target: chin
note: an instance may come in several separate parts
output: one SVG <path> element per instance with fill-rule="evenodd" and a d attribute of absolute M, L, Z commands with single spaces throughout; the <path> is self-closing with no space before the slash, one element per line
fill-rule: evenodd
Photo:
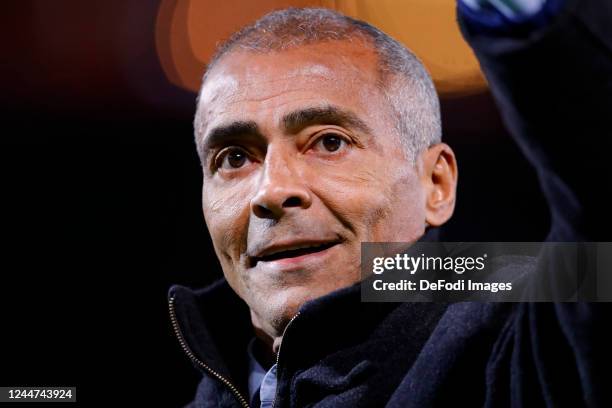
<path fill-rule="evenodd" d="M 258 313 L 271 327 L 277 333 L 282 334 L 286 326 L 289 322 L 297 313 L 303 304 L 309 301 L 326 295 L 334 291 L 350 285 L 353 283 L 348 283 L 344 285 L 324 287 L 296 286 L 283 289 L 270 293 L 254 302 L 255 310 L 259 309 L 262 313 Z"/>

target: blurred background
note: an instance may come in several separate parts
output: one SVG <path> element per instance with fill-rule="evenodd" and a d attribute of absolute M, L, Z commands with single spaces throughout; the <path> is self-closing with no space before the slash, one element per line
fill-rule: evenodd
<path fill-rule="evenodd" d="M 220 276 L 200 210 L 200 168 L 193 143 L 192 122 L 199 79 L 216 44 L 238 28 L 271 10 L 292 5 L 330 7 L 375 24 L 413 49 L 427 65 L 441 94 L 445 140 L 456 150 L 460 171 L 458 201 L 455 216 L 442 233 L 445 239 L 467 241 L 536 241 L 544 238 L 549 218 L 533 172 L 505 132 L 474 57 L 459 35 L 452 0 L 357 1 L 205 0 L 117 0 L 95 1 L 69 0 L 16 0 L 3 2 L 0 25 L 2 44 L 0 75 L 2 124 L 0 148 L 1 213 L 0 286 L 1 316 L 0 385 L 77 386 L 79 406 L 130 404 L 178 407 L 191 400 L 198 378 L 170 330 L 165 292 L 172 283 L 201 287 Z"/>

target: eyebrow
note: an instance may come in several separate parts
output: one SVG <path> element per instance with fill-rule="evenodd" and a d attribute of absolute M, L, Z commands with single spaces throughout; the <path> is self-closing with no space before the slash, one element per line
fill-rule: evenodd
<path fill-rule="evenodd" d="M 236 121 L 228 124 L 217 126 L 207 133 L 202 140 L 200 152 L 203 158 L 205 152 L 213 147 L 238 139 L 249 138 L 258 138 L 263 139 L 263 136 L 257 125 L 254 121 Z"/>
<path fill-rule="evenodd" d="M 334 125 L 348 128 L 352 128 L 371 135 L 372 132 L 368 125 L 363 121 L 354 113 L 350 111 L 342 109 L 336 106 L 328 105 L 329 106 L 307 108 L 298 110 L 290 113 L 284 116 L 281 121 L 283 127 L 286 132 L 290 134 L 295 134 L 307 127 L 312 125 L 323 124 Z"/>

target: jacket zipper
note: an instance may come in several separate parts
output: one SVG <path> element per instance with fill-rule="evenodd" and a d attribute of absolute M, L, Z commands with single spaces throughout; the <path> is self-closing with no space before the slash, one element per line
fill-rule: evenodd
<path fill-rule="evenodd" d="M 184 353 L 198 366 L 202 368 L 212 376 L 216 378 L 229 388 L 244 408 L 250 408 L 250 407 L 247 401 L 238 390 L 236 386 L 232 384 L 229 380 L 211 368 L 195 356 L 193 352 L 188 346 L 180 329 L 176 315 L 174 303 L 175 299 L 174 297 L 169 297 L 169 308 L 172 327 Z"/>
<path fill-rule="evenodd" d="M 293 322 L 300 314 L 299 310 L 290 320 L 284 330 L 283 335 L 283 339 L 279 345 L 279 349 L 276 356 L 276 360 L 277 374 L 278 374 L 279 363 L 280 359 L 280 354 L 282 346 L 282 344 L 285 338 L 285 334 L 286 334 L 289 327 Z M 277 389 L 275 391 L 275 396 L 272 404 L 272 408 L 274 408 L 276 404 L 278 393 L 278 385 L 277 385 Z M 277 377 L 277 384 L 278 384 L 278 375 Z"/>

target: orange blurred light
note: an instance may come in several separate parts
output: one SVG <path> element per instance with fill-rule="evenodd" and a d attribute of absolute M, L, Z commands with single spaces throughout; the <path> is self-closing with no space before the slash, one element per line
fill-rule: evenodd
<path fill-rule="evenodd" d="M 487 87 L 475 57 L 461 36 L 456 21 L 454 0 L 260 0 L 256 1 L 244 0 L 162 0 L 159 10 L 156 29 L 156 44 L 161 65 L 172 84 L 197 92 L 206 63 L 212 55 L 217 44 L 226 39 L 234 32 L 272 10 L 289 7 L 325 7 L 337 10 L 347 15 L 367 21 L 394 37 L 415 52 L 422 60 L 431 73 L 441 96 L 459 96 L 481 92 Z"/>

